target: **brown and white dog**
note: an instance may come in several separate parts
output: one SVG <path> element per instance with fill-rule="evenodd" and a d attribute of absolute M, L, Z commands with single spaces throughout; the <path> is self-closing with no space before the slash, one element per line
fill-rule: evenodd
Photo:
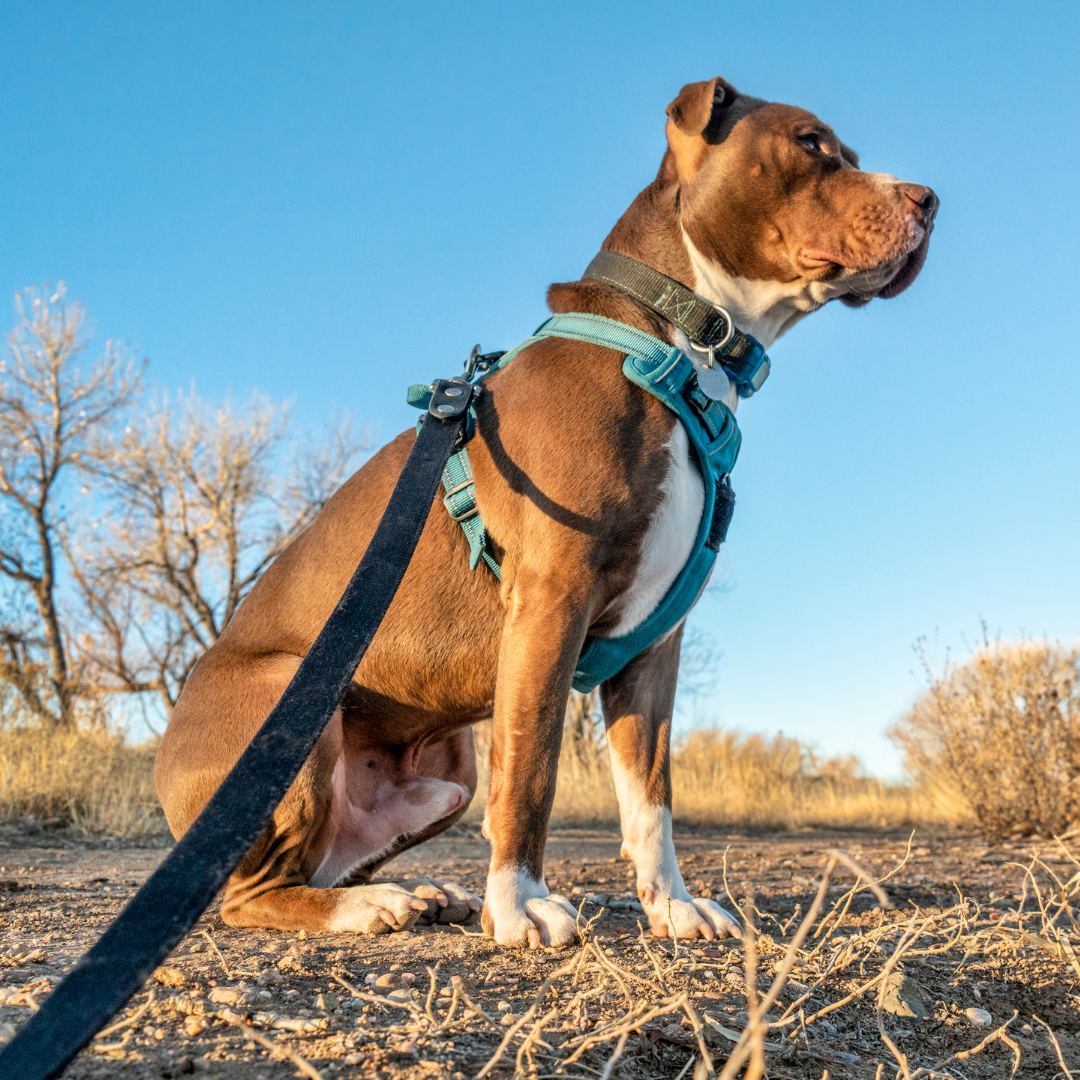
<path fill-rule="evenodd" d="M 703 506 L 703 483 L 675 414 L 622 375 L 622 355 L 602 347 L 548 337 L 486 381 L 470 451 L 478 504 L 504 572 L 501 584 L 482 566 L 470 574 L 466 536 L 436 502 L 406 577 L 341 706 L 264 833 L 226 885 L 222 915 L 231 926 L 366 932 L 404 927 L 419 917 L 464 920 L 481 902 L 448 882 L 367 885 L 374 871 L 400 852 L 446 829 L 464 813 L 477 784 L 471 723 L 494 717 L 490 788 L 485 823 L 492 856 L 481 923 L 504 945 L 564 945 L 575 937 L 575 909 L 545 888 L 543 861 L 567 695 L 585 636 L 622 635 L 638 625 L 662 599 L 691 551 Z M 795 323 L 833 298 L 854 306 L 902 292 L 921 269 L 938 200 L 929 188 L 865 171 L 828 126 L 803 109 L 744 98 L 720 78 L 686 85 L 668 108 L 667 148 L 657 178 L 633 202 L 602 246 L 648 264 L 730 311 L 737 325 L 767 347 Z M 174 834 L 186 831 L 275 704 L 338 599 L 367 545 L 414 438 L 410 429 L 386 446 L 340 488 L 315 521 L 269 568 L 192 674 L 170 720 L 155 766 L 158 791 Z M 635 862 L 638 894 L 655 934 L 710 938 L 737 931 L 733 919 L 714 903 L 688 894 L 672 846 L 669 741 L 682 627 L 640 655 L 600 688 L 627 857 Z M 608 285 L 590 279 L 549 288 L 551 309 L 595 313 L 623 321 L 691 351 L 690 343 L 661 317 Z"/>

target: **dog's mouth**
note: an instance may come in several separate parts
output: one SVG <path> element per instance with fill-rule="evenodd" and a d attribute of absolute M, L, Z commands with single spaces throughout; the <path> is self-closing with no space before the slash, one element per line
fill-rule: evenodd
<path fill-rule="evenodd" d="M 873 276 L 877 277 L 883 269 L 887 271 L 883 280 L 866 287 L 861 287 L 853 281 L 851 290 L 838 298 L 846 305 L 855 308 L 863 306 L 875 298 L 890 299 L 897 296 L 909 287 L 916 278 L 921 270 L 927 255 L 931 229 L 927 229 L 919 243 L 905 255 L 878 269 Z"/>

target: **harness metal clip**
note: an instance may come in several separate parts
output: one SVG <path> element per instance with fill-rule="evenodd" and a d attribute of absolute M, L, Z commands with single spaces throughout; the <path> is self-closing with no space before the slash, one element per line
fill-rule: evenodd
<path fill-rule="evenodd" d="M 505 351 L 498 351 L 484 354 L 480 354 L 480 345 L 476 344 L 471 351 L 465 365 L 464 375 L 465 379 L 471 381 L 477 372 L 485 373 L 505 355 Z"/>

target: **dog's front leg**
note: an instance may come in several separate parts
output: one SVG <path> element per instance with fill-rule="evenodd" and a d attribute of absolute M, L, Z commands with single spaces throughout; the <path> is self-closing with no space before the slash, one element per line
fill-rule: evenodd
<path fill-rule="evenodd" d="M 543 872 L 547 827 L 554 797 L 565 710 L 572 674 L 586 631 L 583 599 L 570 595 L 557 583 L 518 571 L 502 637 L 496 686 L 490 784 L 484 826 L 492 851 L 481 925 L 501 945 L 537 947 L 567 945 L 576 937 L 576 911 L 566 898 L 548 894 Z"/>
<path fill-rule="evenodd" d="M 740 934 L 739 926 L 728 913 L 710 900 L 692 897 L 686 888 L 675 853 L 672 834 L 672 793 L 670 763 L 670 733 L 682 631 L 681 627 L 667 639 L 634 659 L 624 670 L 600 687 L 609 746 L 609 753 L 620 810 L 623 839 L 622 855 L 634 861 L 637 877 L 637 893 L 656 937 L 711 938 Z"/>

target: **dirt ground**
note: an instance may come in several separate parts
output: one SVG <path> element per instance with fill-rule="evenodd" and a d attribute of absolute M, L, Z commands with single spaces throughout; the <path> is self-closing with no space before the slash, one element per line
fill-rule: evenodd
<path fill-rule="evenodd" d="M 746 980 L 747 948 L 743 941 L 674 943 L 640 936 L 631 874 L 613 831 L 554 832 L 548 843 L 547 883 L 582 905 L 582 920 L 592 919 L 588 948 L 526 952 L 502 950 L 473 927 L 428 926 L 378 937 L 230 930 L 212 909 L 117 1020 L 135 1020 L 97 1039 L 63 1074 L 70 1078 L 202 1076 L 259 1080 L 298 1076 L 465 1080 L 481 1073 L 507 1035 L 506 1053 L 485 1075 L 658 1080 L 708 1076 L 702 1046 L 719 1074 L 748 1021 L 748 993 L 767 989 L 816 890 L 829 849 L 842 849 L 877 878 L 895 868 L 908 850 L 908 833 L 878 830 L 757 835 L 681 831 L 676 842 L 690 891 L 726 902 L 723 873 L 736 900 L 752 897 L 757 909 L 756 980 Z M 837 867 L 821 915 L 842 900 L 834 917 L 817 923 L 795 957 L 790 980 L 769 1010 L 764 1059 L 769 1078 L 867 1078 L 899 1075 L 891 1041 L 913 1079 L 932 1074 L 971 1080 L 1015 1075 L 1046 1080 L 1080 1069 L 1080 937 L 1069 879 L 1080 869 L 1054 842 L 987 843 L 966 835 L 916 833 L 908 861 L 882 885 L 895 908 L 884 910 L 870 891 L 850 896 L 853 872 Z M 63 834 L 9 830 L 0 832 L 0 1038 L 8 1039 L 165 856 L 166 847 L 87 843 Z M 487 844 L 471 828 L 429 843 L 393 863 L 383 881 L 421 876 L 451 879 L 480 894 L 488 858 Z M 898 949 L 903 954 L 885 979 L 887 994 L 874 984 L 834 1011 L 821 1012 L 881 974 Z M 943 1061 L 978 1045 L 1017 1012 L 1006 1031 L 974 1055 Z M 433 997 L 428 969 L 437 967 Z"/>

